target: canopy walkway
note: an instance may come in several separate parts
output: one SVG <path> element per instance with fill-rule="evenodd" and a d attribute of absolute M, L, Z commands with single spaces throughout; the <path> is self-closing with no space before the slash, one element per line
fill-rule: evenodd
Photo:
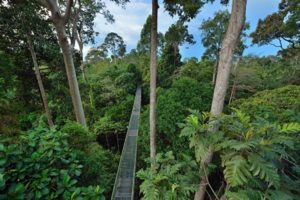
<path fill-rule="evenodd" d="M 111 200 L 132 200 L 134 197 L 135 173 L 136 166 L 137 144 L 138 129 L 140 112 L 141 102 L 141 89 L 139 86 L 136 91 L 134 103 L 127 132 L 122 152 L 116 177 L 112 195 Z"/>

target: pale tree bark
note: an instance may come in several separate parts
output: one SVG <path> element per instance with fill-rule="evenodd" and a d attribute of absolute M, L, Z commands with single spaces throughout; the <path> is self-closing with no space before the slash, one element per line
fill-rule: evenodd
<path fill-rule="evenodd" d="M 217 76 L 218 64 L 219 60 L 218 59 L 218 55 L 216 61 L 217 62 L 215 62 L 213 74 L 212 81 L 212 85 L 215 85 L 216 80 Z"/>
<path fill-rule="evenodd" d="M 150 156 L 154 161 L 154 159 L 156 155 L 156 88 L 157 68 L 157 19 L 158 5 L 158 1 L 156 0 L 152 0 L 152 14 L 151 35 L 151 48 L 150 69 L 150 114 L 149 118 L 150 128 Z"/>
<path fill-rule="evenodd" d="M 68 0 L 64 14 L 61 13 L 58 5 L 56 0 L 46 0 L 41 2 L 50 10 L 51 14 L 51 18 L 53 22 L 56 29 L 58 40 L 63 54 L 64 60 L 68 81 L 71 97 L 76 118 L 77 122 L 81 123 L 84 126 L 86 126 L 86 121 L 84 112 L 81 98 L 77 79 L 74 64 L 71 45 L 70 46 L 66 32 L 66 25 L 70 17 L 73 3 L 73 0 Z"/>
<path fill-rule="evenodd" d="M 72 24 L 72 29 L 70 37 L 71 45 L 72 49 L 75 50 L 75 45 L 76 41 L 79 47 L 79 50 L 81 58 L 81 63 L 80 68 L 82 72 L 83 78 L 85 81 L 86 83 L 87 81 L 84 69 L 84 65 L 83 50 L 83 41 L 80 33 L 82 29 L 82 22 L 79 23 L 79 25 L 77 25 L 82 7 L 81 2 L 82 1 L 78 0 L 78 8 L 76 8 L 73 15 L 74 15 L 74 18 Z"/>
<path fill-rule="evenodd" d="M 28 45 L 31 55 L 34 66 L 34 69 L 40 92 L 43 103 L 48 124 L 50 128 L 54 126 L 53 121 L 51 115 L 50 109 L 49 109 L 47 97 L 45 91 L 40 73 L 38 64 L 36 54 L 34 48 L 33 41 L 32 43 L 31 35 L 30 31 L 29 31 L 26 36 L 27 36 L 27 41 Z"/>
<path fill-rule="evenodd" d="M 215 85 L 213 97 L 211 109 L 211 115 L 214 117 L 219 117 L 223 110 L 226 93 L 228 88 L 230 73 L 230 69 L 232 64 L 233 56 L 234 51 L 241 34 L 245 22 L 246 8 L 247 0 L 233 0 L 232 5 L 231 17 L 227 31 L 222 43 L 222 47 L 220 53 L 216 83 Z M 200 179 L 199 189 L 196 193 L 194 199 L 197 200 L 204 200 L 206 189 L 208 182 L 207 178 L 203 175 Z M 212 146 L 210 145 L 208 154 L 202 161 L 202 166 L 207 166 L 212 160 L 214 151 Z M 212 129 L 210 131 L 212 135 L 218 128 L 216 124 L 214 124 Z"/>
<path fill-rule="evenodd" d="M 86 82 L 87 82 L 87 78 L 85 73 L 84 64 L 83 49 L 83 43 L 82 38 L 81 38 L 79 33 L 77 31 L 76 36 L 77 39 L 76 40 L 79 46 L 79 49 L 81 57 L 81 63 L 80 68 L 82 72 L 83 78 L 85 81 Z"/>
<path fill-rule="evenodd" d="M 83 40 L 81 34 L 82 28 L 83 30 L 82 23 L 81 21 L 78 25 L 78 22 L 82 7 L 81 0 L 77 0 L 78 4 L 78 6 L 75 10 L 73 14 L 74 18 L 72 22 L 72 29 L 71 33 L 70 38 L 71 47 L 74 52 L 75 49 L 75 45 L 76 41 L 79 47 L 79 50 L 81 58 L 80 68 L 82 73 L 83 80 L 87 83 L 89 90 L 90 107 L 94 108 L 94 99 L 92 90 L 85 72 L 85 69 L 83 53 L 83 44 L 84 46 Z"/>

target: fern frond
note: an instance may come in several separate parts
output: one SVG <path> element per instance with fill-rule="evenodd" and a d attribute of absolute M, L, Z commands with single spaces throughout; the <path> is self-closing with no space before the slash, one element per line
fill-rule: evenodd
<path fill-rule="evenodd" d="M 253 155 L 248 157 L 248 160 L 251 166 L 250 171 L 252 172 L 253 176 L 257 176 L 261 179 L 267 182 L 271 185 L 274 185 L 277 189 L 280 185 L 280 179 L 276 169 L 273 165 L 257 155 Z"/>
<path fill-rule="evenodd" d="M 196 130 L 192 127 L 186 126 L 188 127 L 185 127 L 181 130 L 180 137 L 191 137 L 194 133 L 195 135 Z"/>
<path fill-rule="evenodd" d="M 290 137 L 286 135 L 278 135 L 280 136 L 275 136 L 271 141 L 273 142 L 271 143 L 280 144 L 287 147 L 292 150 L 296 149 L 295 148 L 295 143 L 294 138 Z"/>
<path fill-rule="evenodd" d="M 233 149 L 238 151 L 243 150 L 249 150 L 255 148 L 258 143 L 254 141 L 244 141 L 246 142 L 235 140 L 225 140 L 225 141 L 221 143 L 216 145 L 217 149 L 227 149 L 225 148 Z"/>
<path fill-rule="evenodd" d="M 239 110 L 235 108 L 232 108 L 233 111 L 234 109 L 236 116 L 237 116 L 239 120 L 242 124 L 244 127 L 244 128 L 248 128 L 249 126 L 250 120 L 250 116 L 247 115 Z"/>
<path fill-rule="evenodd" d="M 199 162 L 208 155 L 209 151 L 209 145 L 206 139 L 207 138 L 200 138 L 200 136 L 199 135 L 195 135 L 191 140 L 190 138 L 190 148 L 193 147 L 195 148 L 195 156 L 197 161 Z"/>
<path fill-rule="evenodd" d="M 279 133 L 293 133 L 300 132 L 300 124 L 298 123 L 287 123 L 280 126 L 280 124 L 278 127 Z"/>
<path fill-rule="evenodd" d="M 224 173 L 225 178 L 229 184 L 233 187 L 246 184 L 247 183 L 249 178 L 252 176 L 249 170 L 250 168 L 249 164 L 247 162 L 242 156 L 238 155 L 237 155 L 226 161 L 224 163 L 225 166 Z"/>
<path fill-rule="evenodd" d="M 226 198 L 227 196 L 227 200 L 262 200 L 263 198 L 264 193 L 258 190 L 250 189 L 252 188 L 246 188 L 248 189 L 239 190 L 236 192 L 226 191 L 225 193 Z"/>
<path fill-rule="evenodd" d="M 187 123 L 193 127 L 198 127 L 199 125 L 198 117 L 192 114 L 188 116 L 186 120 L 187 120 Z"/>
<path fill-rule="evenodd" d="M 207 122 L 210 118 L 211 117 L 211 113 L 209 112 L 202 112 L 202 121 L 203 123 Z"/>
<path fill-rule="evenodd" d="M 282 191 L 276 190 L 269 190 L 267 193 L 265 198 L 263 199 L 272 200 L 294 200 L 297 199 L 292 196 L 295 196 L 288 193 Z"/>
<path fill-rule="evenodd" d="M 227 200 L 250 200 L 248 196 L 244 193 L 238 192 L 240 191 L 236 192 L 232 192 L 228 191 L 225 193 L 225 195 L 227 198 Z"/>
<path fill-rule="evenodd" d="M 140 189 L 141 191 L 144 195 L 142 199 L 145 200 L 158 200 L 159 198 L 159 191 L 151 181 L 145 180 L 147 181 L 145 181 L 140 185 Z"/>

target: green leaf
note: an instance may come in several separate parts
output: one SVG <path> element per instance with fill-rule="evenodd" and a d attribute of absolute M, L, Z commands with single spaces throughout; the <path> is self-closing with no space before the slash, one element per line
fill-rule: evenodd
<path fill-rule="evenodd" d="M 247 162 L 242 156 L 238 155 L 237 155 L 226 161 L 224 163 L 225 167 L 224 172 L 225 177 L 228 183 L 233 187 L 246 184 L 247 183 L 249 178 L 251 178 L 250 167 Z"/>
<path fill-rule="evenodd" d="M 3 144 L 0 144 L 0 150 L 2 153 L 5 149 L 5 148 Z"/>
<path fill-rule="evenodd" d="M 0 166 L 3 166 L 6 162 L 6 158 L 4 157 L 5 158 L 0 158 Z"/>
<path fill-rule="evenodd" d="M 0 175 L 0 190 L 4 188 L 5 184 L 5 181 L 3 176 L 5 175 L 1 174 Z"/>
<path fill-rule="evenodd" d="M 248 160 L 251 166 L 250 171 L 252 172 L 253 176 L 257 176 L 261 179 L 267 182 L 271 185 L 274 185 L 277 189 L 280 185 L 280 179 L 276 168 L 270 163 L 265 160 L 261 157 L 257 155 L 253 155 L 248 157 Z"/>
<path fill-rule="evenodd" d="M 80 176 L 81 172 L 80 170 L 75 170 L 75 174 L 76 176 Z"/>
<path fill-rule="evenodd" d="M 270 200 L 295 200 L 295 198 L 291 195 L 283 191 L 275 190 L 269 190 L 267 193 L 267 194 L 265 199 Z"/>
<path fill-rule="evenodd" d="M 227 200 L 250 200 L 248 196 L 244 193 L 238 192 L 234 192 L 226 191 L 225 195 L 227 198 Z"/>
<path fill-rule="evenodd" d="M 250 150 L 254 148 L 257 144 L 257 142 L 253 141 L 246 141 L 230 140 L 225 140 L 225 141 L 221 143 L 216 145 L 217 149 L 227 149 L 225 148 L 233 149 L 238 151 L 245 150 Z"/>
<path fill-rule="evenodd" d="M 181 132 L 180 137 L 191 137 L 194 133 L 195 135 L 195 129 L 191 127 L 186 127 L 182 129 Z"/>
<path fill-rule="evenodd" d="M 287 123 L 285 124 L 281 125 L 283 126 L 278 126 L 279 133 L 293 133 L 300 132 L 300 124 L 298 123 Z"/>
<path fill-rule="evenodd" d="M 235 112 L 235 113 L 242 124 L 243 124 L 244 128 L 248 128 L 249 126 L 250 120 L 250 116 L 249 116 L 237 109 L 233 108 L 232 108 Z"/>

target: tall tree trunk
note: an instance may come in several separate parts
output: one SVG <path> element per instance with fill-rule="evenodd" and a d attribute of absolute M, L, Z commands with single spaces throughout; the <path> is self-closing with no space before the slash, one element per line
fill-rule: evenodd
<path fill-rule="evenodd" d="M 58 38 L 60 46 L 62 50 L 68 80 L 70 92 L 72 100 L 74 110 L 77 122 L 81 123 L 84 126 L 86 126 L 86 121 L 84 112 L 81 98 L 78 84 L 75 69 L 74 64 L 71 47 L 70 46 L 67 37 L 66 38 L 65 25 L 62 23 L 56 22 L 54 24 L 56 28 Z"/>
<path fill-rule="evenodd" d="M 247 0 L 233 0 L 231 16 L 228 28 L 224 39 L 222 43 L 222 47 L 220 53 L 216 83 L 214 90 L 213 99 L 211 108 L 211 112 L 212 116 L 217 117 L 223 112 L 224 102 L 228 86 L 230 74 L 230 70 L 232 63 L 233 56 L 234 50 L 240 37 L 241 32 L 243 28 L 245 21 L 246 8 Z M 206 188 L 208 181 L 204 175 L 200 179 L 199 189 L 196 193 L 194 199 L 197 200 L 203 200 L 205 196 Z M 202 160 L 202 166 L 206 166 L 212 161 L 213 155 L 213 148 L 210 144 L 208 155 Z M 214 124 L 212 129 L 210 130 L 211 134 L 217 130 L 218 128 L 216 124 Z"/>
<path fill-rule="evenodd" d="M 149 118 L 150 122 L 150 156 L 153 160 L 154 159 L 156 155 L 156 88 L 157 68 L 157 21 L 158 1 L 156 0 L 152 0 L 152 14 L 151 35 L 151 48 L 150 69 L 150 114 Z"/>
<path fill-rule="evenodd" d="M 27 40 L 33 63 L 34 65 L 34 69 L 40 92 L 43 103 L 44 109 L 45 109 L 45 113 L 47 118 L 47 120 L 49 127 L 53 127 L 53 121 L 51 115 L 50 109 L 49 109 L 47 97 L 45 92 L 42 80 L 40 73 L 39 68 L 37 61 L 36 55 L 31 37 L 30 30 L 27 34 Z"/>

